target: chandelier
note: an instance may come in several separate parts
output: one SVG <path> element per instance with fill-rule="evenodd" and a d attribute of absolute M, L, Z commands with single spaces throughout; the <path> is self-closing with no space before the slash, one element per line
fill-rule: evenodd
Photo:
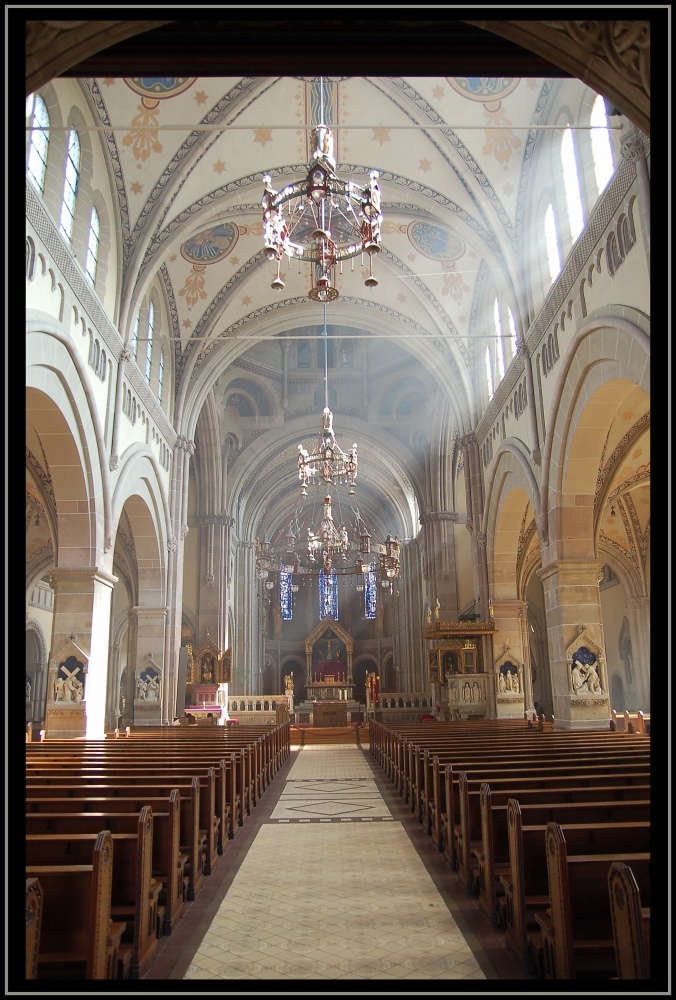
<path fill-rule="evenodd" d="M 264 192 L 262 198 L 264 251 L 268 259 L 276 261 L 276 275 L 270 287 L 279 292 L 285 287 L 280 271 L 283 256 L 309 262 L 311 266 L 311 287 L 308 295 L 312 300 L 326 302 L 335 300 L 339 294 L 335 283 L 336 267 L 347 260 L 366 254 L 369 262 L 369 273 L 365 280 L 366 287 L 372 288 L 379 284 L 373 273 L 373 256 L 380 251 L 380 228 L 382 220 L 377 170 L 370 170 L 370 183 L 363 185 L 337 177 L 332 130 L 323 122 L 324 114 L 323 78 L 320 78 L 320 123 L 312 131 L 314 149 L 305 179 L 285 186 L 281 191 L 273 190 L 271 174 L 263 175 Z"/>
<path fill-rule="evenodd" d="M 360 574 L 379 569 L 382 586 L 391 588 L 393 581 L 400 576 L 400 540 L 388 534 L 382 543 L 373 529 L 369 529 L 358 509 L 350 508 L 350 531 L 343 517 L 338 527 L 333 519 L 331 495 L 326 495 L 323 500 L 320 520 L 317 528 L 307 522 L 315 512 L 314 505 L 296 510 L 287 525 L 274 542 L 256 537 L 256 575 L 259 580 L 267 581 L 271 573 L 284 572 L 295 575 L 313 574 L 338 570 L 343 574 Z"/>

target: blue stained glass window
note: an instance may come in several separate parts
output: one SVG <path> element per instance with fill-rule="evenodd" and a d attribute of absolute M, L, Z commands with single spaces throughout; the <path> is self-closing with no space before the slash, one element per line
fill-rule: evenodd
<path fill-rule="evenodd" d="M 280 594 L 280 607 L 283 620 L 292 620 L 293 614 L 292 589 L 292 574 L 280 568 L 279 576 Z"/>
<path fill-rule="evenodd" d="M 378 579 L 375 569 L 375 564 L 371 563 L 367 572 L 363 574 L 364 578 L 365 614 L 365 619 L 376 619 L 376 610 Z"/>
<path fill-rule="evenodd" d="M 320 571 L 319 580 L 320 619 L 324 619 L 330 617 L 337 621 L 338 619 L 338 588 L 336 571 L 332 568 L 328 574 L 323 570 Z"/>

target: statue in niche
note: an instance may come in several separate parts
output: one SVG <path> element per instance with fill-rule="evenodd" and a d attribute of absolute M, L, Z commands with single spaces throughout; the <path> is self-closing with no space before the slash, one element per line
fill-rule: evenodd
<path fill-rule="evenodd" d="M 159 700 L 159 693 L 160 689 L 159 680 L 156 674 L 152 674 L 148 679 L 146 685 L 146 700 Z"/>
<path fill-rule="evenodd" d="M 504 672 L 499 672 L 498 677 L 498 688 L 500 693 L 504 694 L 506 691 L 506 681 Z"/>
<path fill-rule="evenodd" d="M 571 684 L 575 694 L 600 693 L 601 687 L 597 669 L 595 655 L 585 647 L 580 647 L 573 656 L 571 668 Z"/>

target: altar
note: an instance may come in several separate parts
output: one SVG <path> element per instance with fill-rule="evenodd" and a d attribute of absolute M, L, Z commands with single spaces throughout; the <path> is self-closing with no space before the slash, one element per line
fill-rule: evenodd
<path fill-rule="evenodd" d="M 335 660 L 321 661 L 313 666 L 309 680 L 306 686 L 307 699 L 313 701 L 345 701 L 352 700 L 354 684 L 342 664 Z"/>

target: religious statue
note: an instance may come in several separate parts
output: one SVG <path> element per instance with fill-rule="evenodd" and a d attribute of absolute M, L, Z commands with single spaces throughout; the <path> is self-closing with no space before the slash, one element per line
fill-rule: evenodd
<path fill-rule="evenodd" d="M 62 701 L 66 699 L 64 678 L 57 674 L 54 684 L 54 701 Z"/>
<path fill-rule="evenodd" d="M 284 678 L 285 690 L 286 693 L 291 693 L 293 690 L 293 672 L 290 674 L 286 674 Z"/>
<path fill-rule="evenodd" d="M 137 681 L 137 699 L 144 700 L 147 698 L 147 683 L 145 679 L 140 675 Z"/>
<path fill-rule="evenodd" d="M 577 694 L 588 691 L 585 668 L 578 660 L 573 661 L 572 676 L 571 675 L 573 689 Z"/>
<path fill-rule="evenodd" d="M 431 625 L 432 620 L 432 616 L 430 607 L 428 605 L 426 612 L 426 625 Z"/>
<path fill-rule="evenodd" d="M 201 681 L 208 683 L 213 681 L 214 659 L 212 654 L 208 653 L 202 657 L 201 674 Z"/>
<path fill-rule="evenodd" d="M 498 678 L 498 688 L 500 693 L 506 693 L 506 683 L 505 674 L 499 671 Z"/>
<path fill-rule="evenodd" d="M 435 604 L 435 620 L 439 621 L 440 615 L 440 603 L 438 598 L 437 597 Z"/>
<path fill-rule="evenodd" d="M 154 674 L 148 679 L 146 691 L 146 700 L 158 700 L 160 687 L 157 675 Z"/>
<path fill-rule="evenodd" d="M 591 693 L 597 693 L 601 691 L 601 685 L 595 665 L 590 664 L 587 669 L 587 682 L 588 688 Z"/>
<path fill-rule="evenodd" d="M 27 677 L 26 682 L 26 701 L 30 703 L 31 697 L 31 683 L 29 679 Z"/>
<path fill-rule="evenodd" d="M 81 702 L 83 698 L 83 684 L 78 678 L 71 674 L 68 678 L 65 684 L 70 696 L 70 700 L 77 703 Z"/>

